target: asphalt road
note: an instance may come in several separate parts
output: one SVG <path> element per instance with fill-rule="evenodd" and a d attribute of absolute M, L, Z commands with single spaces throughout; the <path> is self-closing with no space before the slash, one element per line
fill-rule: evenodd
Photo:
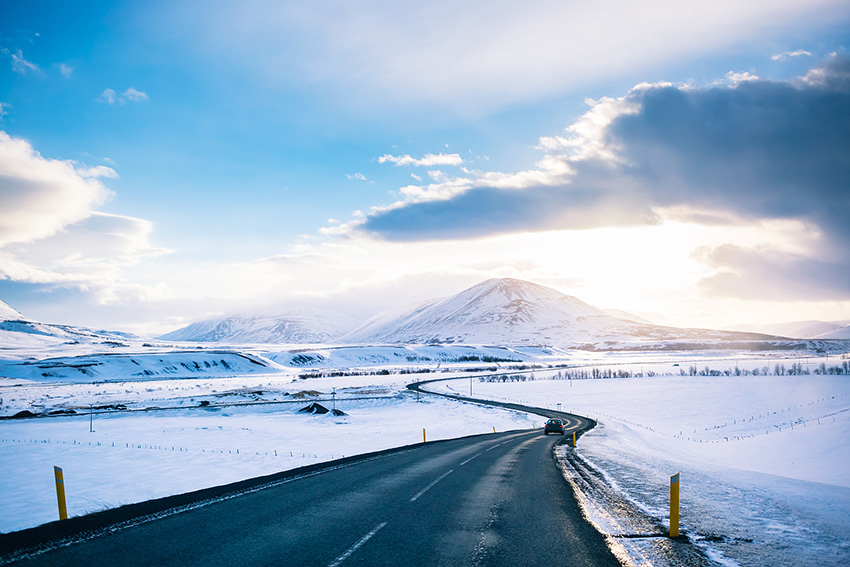
<path fill-rule="evenodd" d="M 570 436 L 548 435 L 538 430 L 485 435 L 418 445 L 261 484 L 237 494 L 224 494 L 173 510 L 165 509 L 154 515 L 77 537 L 74 542 L 18 557 L 12 565 L 85 565 L 322 566 L 528 566 L 619 565 L 600 535 L 583 519 L 569 486 L 553 462 L 553 444 Z M 570 418 L 571 430 L 587 426 L 576 416 Z"/>

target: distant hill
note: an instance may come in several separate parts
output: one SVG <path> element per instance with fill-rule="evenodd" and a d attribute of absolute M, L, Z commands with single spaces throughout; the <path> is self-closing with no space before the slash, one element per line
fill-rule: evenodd
<path fill-rule="evenodd" d="M 850 325 L 845 325 L 838 328 L 816 336 L 815 339 L 843 339 L 845 340 L 850 339 Z"/>
<path fill-rule="evenodd" d="M 0 301 L 0 344 L 15 345 L 43 343 L 57 344 L 63 342 L 72 342 L 89 343 L 121 341 L 131 339 L 139 339 L 137 335 L 116 331 L 97 330 L 69 325 L 64 325 L 38 322 L 30 319 L 4 302 Z"/>
<path fill-rule="evenodd" d="M 848 322 L 844 321 L 836 322 L 828 322 L 813 320 L 801 321 L 762 325 L 738 325 L 731 328 L 734 330 L 763 333 L 785 337 L 801 339 L 830 338 L 850 338 L 848 335 Z M 844 336 L 829 336 L 834 333 L 846 335 Z"/>
<path fill-rule="evenodd" d="M 357 322 L 349 316 L 337 312 L 307 309 L 298 309 L 279 314 L 234 315 L 197 322 L 158 337 L 163 340 L 197 342 L 220 342 L 236 344 L 263 343 L 273 343 L 284 344 L 288 343 L 305 344 L 326 343 L 333 342 L 355 326 Z"/>

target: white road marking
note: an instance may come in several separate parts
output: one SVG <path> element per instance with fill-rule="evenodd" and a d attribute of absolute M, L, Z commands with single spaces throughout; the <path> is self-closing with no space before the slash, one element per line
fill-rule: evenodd
<path fill-rule="evenodd" d="M 435 480 L 428 485 L 410 499 L 410 503 L 415 501 L 444 478 L 453 472 L 453 470 L 449 470 L 449 471 L 445 473 Z"/>
<path fill-rule="evenodd" d="M 387 522 L 382 522 L 365 535 L 341 555 L 328 565 L 328 567 L 337 567 L 348 558 L 371 538 L 380 530 L 387 525 Z"/>
<path fill-rule="evenodd" d="M 477 454 L 462 462 L 459 466 L 463 466 L 472 460 L 479 456 L 483 454 L 483 452 L 481 452 Z"/>

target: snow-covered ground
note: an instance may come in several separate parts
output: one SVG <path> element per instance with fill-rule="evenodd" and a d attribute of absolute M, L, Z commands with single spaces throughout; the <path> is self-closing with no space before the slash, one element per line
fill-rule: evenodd
<path fill-rule="evenodd" d="M 551 380 L 558 374 L 546 373 L 526 382 L 474 382 L 474 396 L 566 410 L 598 419 L 600 425 L 582 438 L 576 453 L 648 517 L 669 524 L 669 476 L 681 472 L 681 523 L 683 531 L 717 561 L 725 565 L 850 565 L 850 376 L 663 376 L 619 379 Z M 616 536 L 636 536 L 606 505 L 605 494 L 585 493 L 587 511 L 603 532 Z M 656 564 L 662 549 L 657 538 L 615 537 L 637 564 Z M 438 386 L 442 391 L 468 391 L 468 383 L 443 383 Z M 762 361 L 739 360 L 739 368 L 753 367 Z"/>
<path fill-rule="evenodd" d="M 445 391 L 506 400 L 570 411 L 599 419 L 599 426 L 581 439 L 576 453 L 648 517 L 666 523 L 669 475 L 682 472 L 682 531 L 724 565 L 850 565 L 850 376 L 816 375 L 822 364 L 841 365 L 846 359 L 801 353 L 704 352 L 598 353 L 540 348 L 506 349 L 498 347 L 432 346 L 249 348 L 240 352 L 200 349 L 188 353 L 175 347 L 108 347 L 110 354 L 98 354 L 95 347 L 77 344 L 49 351 L 53 361 L 31 360 L 32 350 L 0 362 L 0 413 L 6 417 L 25 410 L 42 415 L 73 410 L 76 414 L 0 421 L 0 531 L 14 531 L 57 518 L 52 466 L 63 467 L 71 515 L 216 485 L 360 453 L 419 442 L 425 428 L 428 440 L 540 426 L 542 418 L 425 396 L 420 400 L 403 388 L 410 381 L 456 376 L 458 380 L 431 385 Z M 585 493 L 587 512 L 608 535 L 630 535 L 626 525 L 591 491 Z M 466 371 L 471 367 L 521 366 L 570 365 L 492 383 Z M 612 538 L 629 552 L 635 564 L 658 564 L 658 538 Z M 297 411 L 315 401 L 344 410 L 348 416 L 310 415 Z M 568 380 L 570 374 L 641 376 L 625 378 Z M 805 372 L 800 375 L 763 375 L 782 368 Z M 98 373 L 91 377 L 75 368 L 81 361 L 86 367 Z M 224 357 L 231 369 L 211 366 Z"/>

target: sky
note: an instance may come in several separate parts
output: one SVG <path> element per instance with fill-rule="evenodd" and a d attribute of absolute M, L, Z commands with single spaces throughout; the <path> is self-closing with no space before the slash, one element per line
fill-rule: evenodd
<path fill-rule="evenodd" d="M 175 1 L 73 3 L 0 1 L 0 300 L 41 321 L 130 331 L 153 337 L 205 317 L 306 307 L 339 310 L 360 319 L 397 305 L 450 295 L 491 277 L 515 277 L 550 286 L 599 307 L 624 309 L 661 324 L 712 328 L 806 320 L 850 321 L 850 5 L 842 0 L 578 2 L 367 2 Z"/>

